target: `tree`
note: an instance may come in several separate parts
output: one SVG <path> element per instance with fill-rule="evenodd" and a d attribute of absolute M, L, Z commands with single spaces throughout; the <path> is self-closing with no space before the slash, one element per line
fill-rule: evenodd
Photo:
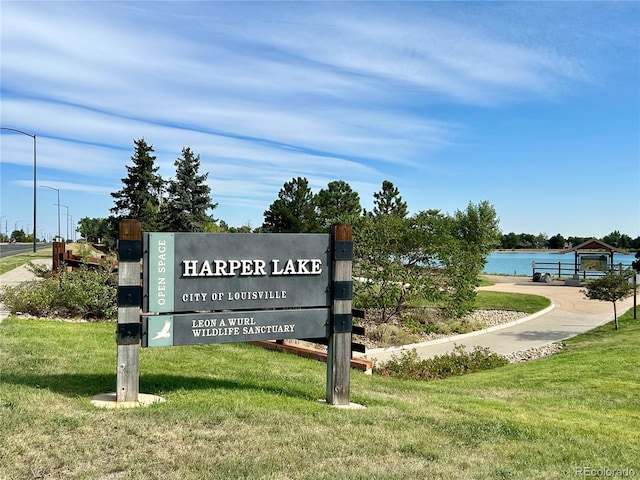
<path fill-rule="evenodd" d="M 640 272 L 640 251 L 637 251 L 635 255 L 635 259 L 632 263 L 632 267 L 636 272 Z"/>
<path fill-rule="evenodd" d="M 264 222 L 261 231 L 275 233 L 308 233 L 317 232 L 319 229 L 315 208 L 315 203 L 314 196 L 309 186 L 306 178 L 298 177 L 285 183 L 279 192 L 278 197 L 264 213 Z"/>
<path fill-rule="evenodd" d="M 499 227 L 499 219 L 493 206 L 488 201 L 483 201 L 476 205 L 470 202 L 464 211 L 456 211 L 454 215 L 455 224 L 454 229 L 455 236 L 469 245 L 473 245 L 474 250 L 478 253 L 478 260 L 480 260 L 482 270 L 487 255 L 500 244 L 501 233 Z"/>
<path fill-rule="evenodd" d="M 206 184 L 208 173 L 199 175 L 200 163 L 200 155 L 195 156 L 189 147 L 184 147 L 182 151 L 182 156 L 175 161 L 176 173 L 176 179 L 167 181 L 167 198 L 161 209 L 164 222 L 168 231 L 181 232 L 204 232 L 208 224 L 216 221 L 207 211 L 217 208 L 217 203 L 211 203 L 210 192 L 210 187 Z"/>
<path fill-rule="evenodd" d="M 21 243 L 26 242 L 27 236 L 22 228 L 18 231 L 17 229 L 12 232 L 10 237 L 14 239 L 16 242 Z"/>
<path fill-rule="evenodd" d="M 560 249 L 564 248 L 565 240 L 563 236 L 559 233 L 549 238 L 548 243 L 548 247 L 551 249 Z"/>
<path fill-rule="evenodd" d="M 78 232 L 89 242 L 98 243 L 110 235 L 110 228 L 108 219 L 102 218 L 98 218 L 82 217 L 79 222 Z"/>
<path fill-rule="evenodd" d="M 583 292 L 587 298 L 595 300 L 612 302 L 614 310 L 614 320 L 615 330 L 619 330 L 616 302 L 633 295 L 634 287 L 630 280 L 634 274 L 633 270 L 629 269 L 621 272 L 617 272 L 611 268 L 605 275 L 594 280 L 587 284 L 586 288 Z"/>
<path fill-rule="evenodd" d="M 110 194 L 114 198 L 115 206 L 109 210 L 115 215 L 115 221 L 125 218 L 132 218 L 141 221 L 143 231 L 157 231 L 158 216 L 163 183 L 162 178 L 156 173 L 159 168 L 154 165 L 156 158 L 153 154 L 153 147 L 147 144 L 144 139 L 134 140 L 135 150 L 131 160 L 134 166 L 126 166 L 128 176 L 122 179 L 124 186 L 121 190 Z"/>
<path fill-rule="evenodd" d="M 495 210 L 487 201 L 476 205 L 470 203 L 465 211 L 458 211 L 452 216 L 443 214 L 437 210 L 422 211 L 408 218 L 388 214 L 363 216 L 354 227 L 354 276 L 367 279 L 356 284 L 357 301 L 380 308 L 385 321 L 401 312 L 407 306 L 420 299 L 438 300 L 447 315 L 461 317 L 473 309 L 479 276 L 490 252 L 499 243 L 501 235 Z"/>
<path fill-rule="evenodd" d="M 332 224 L 342 222 L 353 223 L 356 217 L 360 216 L 362 210 L 358 193 L 352 190 L 349 184 L 341 180 L 339 181 L 333 181 L 328 184 L 327 189 L 321 189 L 316 196 L 316 205 L 319 224 L 322 229 L 328 231 Z"/>
<path fill-rule="evenodd" d="M 354 226 L 354 277 L 360 279 L 355 285 L 356 305 L 379 308 L 383 323 L 402 312 L 408 303 L 415 299 L 423 293 L 421 289 L 420 273 L 423 269 L 418 266 L 412 253 L 416 248 L 412 230 L 408 228 L 408 220 L 391 215 L 366 215 L 358 219 Z"/>
<path fill-rule="evenodd" d="M 631 246 L 632 240 L 629 236 L 625 234 L 621 234 L 619 230 L 616 230 L 602 238 L 602 241 L 610 245 L 620 248 L 628 248 Z"/>
<path fill-rule="evenodd" d="M 502 236 L 502 240 L 501 244 L 502 248 L 509 249 L 515 249 L 520 243 L 520 235 L 518 235 L 514 232 L 511 232 Z"/>
<path fill-rule="evenodd" d="M 476 297 L 476 290 L 479 276 L 483 269 L 488 255 L 500 243 L 501 235 L 495 210 L 490 203 L 484 201 L 476 205 L 470 202 L 464 211 L 456 211 L 453 216 L 446 216 L 437 211 L 432 210 L 414 215 L 414 227 L 422 232 L 422 237 L 417 244 L 421 246 L 418 252 L 420 264 L 430 267 L 433 273 L 431 278 L 437 284 L 431 286 L 431 292 L 437 291 L 447 316 L 462 317 L 473 309 Z"/>
<path fill-rule="evenodd" d="M 407 203 L 403 201 L 398 189 L 388 180 L 383 181 L 381 191 L 374 193 L 374 204 L 373 215 L 392 215 L 401 218 L 405 218 L 408 213 Z"/>

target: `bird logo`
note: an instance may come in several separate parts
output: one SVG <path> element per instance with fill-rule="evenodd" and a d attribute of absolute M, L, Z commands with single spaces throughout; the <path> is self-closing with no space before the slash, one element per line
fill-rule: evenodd
<path fill-rule="evenodd" d="M 163 338 L 169 338 L 170 336 L 171 321 L 167 319 L 164 324 L 163 328 L 153 337 L 153 340 L 157 340 Z"/>

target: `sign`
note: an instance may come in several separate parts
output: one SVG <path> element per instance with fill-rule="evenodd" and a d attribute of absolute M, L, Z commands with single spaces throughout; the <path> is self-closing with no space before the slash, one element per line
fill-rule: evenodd
<path fill-rule="evenodd" d="M 327 234 L 211 234 L 189 233 L 146 233 L 144 237 L 144 261 L 142 346 L 147 347 L 305 338 L 325 338 L 329 337 L 332 268 L 331 236 Z"/>
<path fill-rule="evenodd" d="M 329 286 L 331 275 L 331 259 L 330 236 L 323 234 L 211 234 L 189 233 L 146 233 L 145 238 L 145 258 L 143 306 L 145 312 L 164 313 L 298 307 L 329 307 L 331 299 Z"/>
<path fill-rule="evenodd" d="M 581 263 L 581 271 L 608 271 L 607 255 L 585 255 L 580 257 Z"/>
<path fill-rule="evenodd" d="M 140 221 L 126 218 L 119 225 L 118 257 L 119 261 L 117 351 L 117 402 L 137 402 L 139 395 L 138 341 L 145 347 L 152 347 L 302 338 L 327 339 L 327 369 L 326 402 L 331 405 L 350 406 L 350 369 L 352 322 L 352 281 L 353 239 L 351 225 L 340 223 L 332 226 L 330 234 L 251 234 L 145 233 L 141 242 Z M 143 261 L 142 284 L 140 288 L 140 255 Z M 140 290 L 144 314 L 140 312 Z"/>
<path fill-rule="evenodd" d="M 209 313 L 205 314 L 187 314 L 143 316 L 143 324 L 142 347 L 149 347 L 254 341 L 267 340 L 281 340 L 295 338 L 324 338 L 328 337 L 329 309 L 287 309 L 282 311 L 272 310 Z"/>

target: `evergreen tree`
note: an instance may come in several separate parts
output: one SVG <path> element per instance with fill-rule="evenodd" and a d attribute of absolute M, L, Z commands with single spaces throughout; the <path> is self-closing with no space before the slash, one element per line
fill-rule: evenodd
<path fill-rule="evenodd" d="M 162 207 L 162 217 L 168 231 L 183 232 L 204 232 L 209 224 L 215 222 L 214 218 L 206 212 L 217 208 L 217 203 L 211 203 L 210 193 L 211 189 L 206 183 L 209 173 L 199 175 L 200 161 L 200 155 L 195 156 L 189 147 L 182 149 L 182 156 L 175 161 L 176 173 L 176 178 L 171 180 L 167 184 L 167 201 Z"/>
<path fill-rule="evenodd" d="M 324 230 L 328 230 L 334 224 L 340 222 L 345 222 L 352 223 L 356 217 L 360 215 L 362 210 L 358 193 L 352 190 L 349 184 L 341 180 L 339 181 L 333 181 L 329 183 L 327 189 L 321 189 L 316 196 L 316 203 L 320 227 Z"/>
<path fill-rule="evenodd" d="M 382 191 L 374 193 L 374 204 L 373 215 L 392 215 L 401 218 L 405 218 L 408 213 L 407 203 L 403 201 L 398 189 L 394 186 L 392 182 L 385 180 L 382 184 Z"/>
<path fill-rule="evenodd" d="M 153 147 L 147 144 L 144 139 L 134 140 L 135 150 L 131 160 L 134 166 L 126 166 L 128 176 L 122 179 L 124 186 L 121 190 L 110 194 L 114 198 L 115 206 L 109 210 L 115 215 L 114 221 L 126 218 L 132 218 L 140 221 L 143 231 L 156 231 L 158 223 L 159 202 L 163 184 L 161 176 L 156 173 L 159 168 L 154 165 L 156 158 L 153 154 Z"/>
<path fill-rule="evenodd" d="M 262 226 L 262 231 L 274 233 L 308 233 L 317 232 L 319 228 L 315 210 L 315 198 L 309 186 L 306 178 L 298 177 L 286 182 L 280 191 L 277 198 L 264 213 L 264 222 Z"/>

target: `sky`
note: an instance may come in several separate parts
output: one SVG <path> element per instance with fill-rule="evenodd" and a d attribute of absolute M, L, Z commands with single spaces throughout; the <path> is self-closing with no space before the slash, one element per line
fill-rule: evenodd
<path fill-rule="evenodd" d="M 138 138 L 154 147 L 159 173 L 167 180 L 175 175 L 174 163 L 186 146 L 199 156 L 217 207 L 211 214 L 230 225 L 258 227 L 285 182 L 304 176 L 315 194 L 333 180 L 345 180 L 360 196 L 362 206 L 370 211 L 384 179 L 393 182 L 412 213 L 435 208 L 449 214 L 486 200 L 494 206 L 503 232 L 602 237 L 616 230 L 636 238 L 640 231 L 640 2 L 336 2 L 4 1 L 0 3 L 1 126 L 36 135 L 37 236 L 49 238 L 57 233 L 57 203 L 61 206 L 61 235 L 82 217 L 107 217 L 114 203 L 110 193 L 120 190 Z M 1 133 L 1 231 L 33 230 L 33 138 L 4 129 Z"/>

